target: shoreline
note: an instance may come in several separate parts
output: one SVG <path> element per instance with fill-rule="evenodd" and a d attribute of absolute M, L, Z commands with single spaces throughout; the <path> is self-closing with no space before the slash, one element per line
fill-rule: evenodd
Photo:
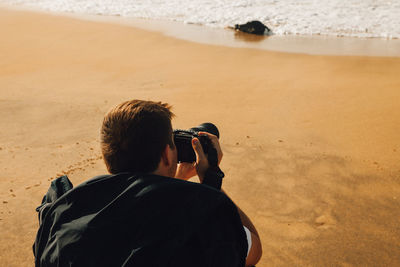
<path fill-rule="evenodd" d="M 319 35 L 305 36 L 297 35 L 279 36 L 275 35 L 269 36 L 260 36 L 247 34 L 229 29 L 207 27 L 202 25 L 185 24 L 180 22 L 165 20 L 156 20 L 124 17 L 118 16 L 96 15 L 48 11 L 29 7 L 7 5 L 3 4 L 1 8 L 39 13 L 51 15 L 69 17 L 82 20 L 125 25 L 149 31 L 162 33 L 163 35 L 183 40 L 202 44 L 240 48 L 246 48 L 264 50 L 275 52 L 294 53 L 314 55 L 353 56 L 400 57 L 400 39 L 366 38 L 323 36 Z"/>
<path fill-rule="evenodd" d="M 240 48 L 246 48 L 263 50 L 275 52 L 315 55 L 350 56 L 367 56 L 400 57 L 400 39 L 394 39 L 390 40 L 378 38 L 360 38 L 346 37 L 324 36 L 295 36 L 291 35 L 285 36 L 279 36 L 275 35 L 269 36 L 263 36 L 253 35 L 235 31 L 230 29 L 212 28 L 200 25 L 194 25 L 171 21 L 153 20 L 116 17 L 80 15 L 73 15 L 71 16 L 86 20 L 111 22 L 135 27 L 146 30 L 159 32 L 167 36 L 176 38 L 183 40 L 204 44 Z"/>

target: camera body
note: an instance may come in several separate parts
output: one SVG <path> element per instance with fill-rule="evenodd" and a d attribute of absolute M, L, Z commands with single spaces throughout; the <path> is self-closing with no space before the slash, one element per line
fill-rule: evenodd
<path fill-rule="evenodd" d="M 174 142 L 177 150 L 178 156 L 178 162 L 187 162 L 191 163 L 196 161 L 196 156 L 191 143 L 193 138 L 198 138 L 205 154 L 208 154 L 210 147 L 213 148 L 213 145 L 211 141 L 207 136 L 203 135 L 199 135 L 198 132 L 207 132 L 217 136 L 219 139 L 219 132 L 217 128 L 214 124 L 210 123 L 204 123 L 200 125 L 186 130 L 177 129 L 173 131 L 174 135 Z"/>

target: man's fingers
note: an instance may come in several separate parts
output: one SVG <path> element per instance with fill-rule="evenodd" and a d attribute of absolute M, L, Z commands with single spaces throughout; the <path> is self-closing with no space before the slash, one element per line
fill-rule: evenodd
<path fill-rule="evenodd" d="M 192 146 L 194 151 L 196 155 L 197 161 L 206 159 L 206 155 L 205 155 L 200 142 L 198 138 L 193 138 L 192 141 Z"/>
<path fill-rule="evenodd" d="M 203 150 L 200 142 L 198 138 L 193 138 L 192 141 L 192 146 L 194 151 L 196 155 L 196 170 L 199 178 L 202 183 L 204 176 L 204 175 L 206 171 L 209 167 L 208 160 Z"/>
<path fill-rule="evenodd" d="M 218 164 L 220 163 L 223 155 L 222 149 L 221 149 L 218 137 L 214 135 L 207 132 L 199 132 L 199 135 L 203 135 L 208 136 L 217 152 L 218 156 Z"/>

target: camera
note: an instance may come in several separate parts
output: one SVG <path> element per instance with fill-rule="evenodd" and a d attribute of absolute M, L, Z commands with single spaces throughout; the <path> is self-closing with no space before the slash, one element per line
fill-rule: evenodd
<path fill-rule="evenodd" d="M 196 161 L 196 156 L 191 143 L 193 138 L 198 138 L 202 146 L 204 153 L 208 154 L 209 150 L 213 149 L 213 145 L 210 139 L 206 136 L 199 135 L 198 132 L 207 132 L 213 134 L 219 138 L 219 133 L 218 129 L 214 124 L 210 123 L 203 123 L 198 126 L 194 127 L 187 130 L 175 129 L 173 132 L 175 145 L 177 149 L 178 157 L 178 162 L 187 162 L 191 163 Z"/>

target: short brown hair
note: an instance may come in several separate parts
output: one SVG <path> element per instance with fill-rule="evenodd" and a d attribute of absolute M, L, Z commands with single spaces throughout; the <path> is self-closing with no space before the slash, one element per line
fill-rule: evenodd
<path fill-rule="evenodd" d="M 171 111 L 171 106 L 165 103 L 139 100 L 130 100 L 122 103 L 108 112 L 103 121 L 101 132 L 101 147 L 104 160 L 109 172 L 113 174 L 121 172 L 144 172 L 146 173 L 155 171 L 161 159 L 161 153 L 168 143 L 173 149 L 172 131 L 171 120 L 174 115 Z"/>

